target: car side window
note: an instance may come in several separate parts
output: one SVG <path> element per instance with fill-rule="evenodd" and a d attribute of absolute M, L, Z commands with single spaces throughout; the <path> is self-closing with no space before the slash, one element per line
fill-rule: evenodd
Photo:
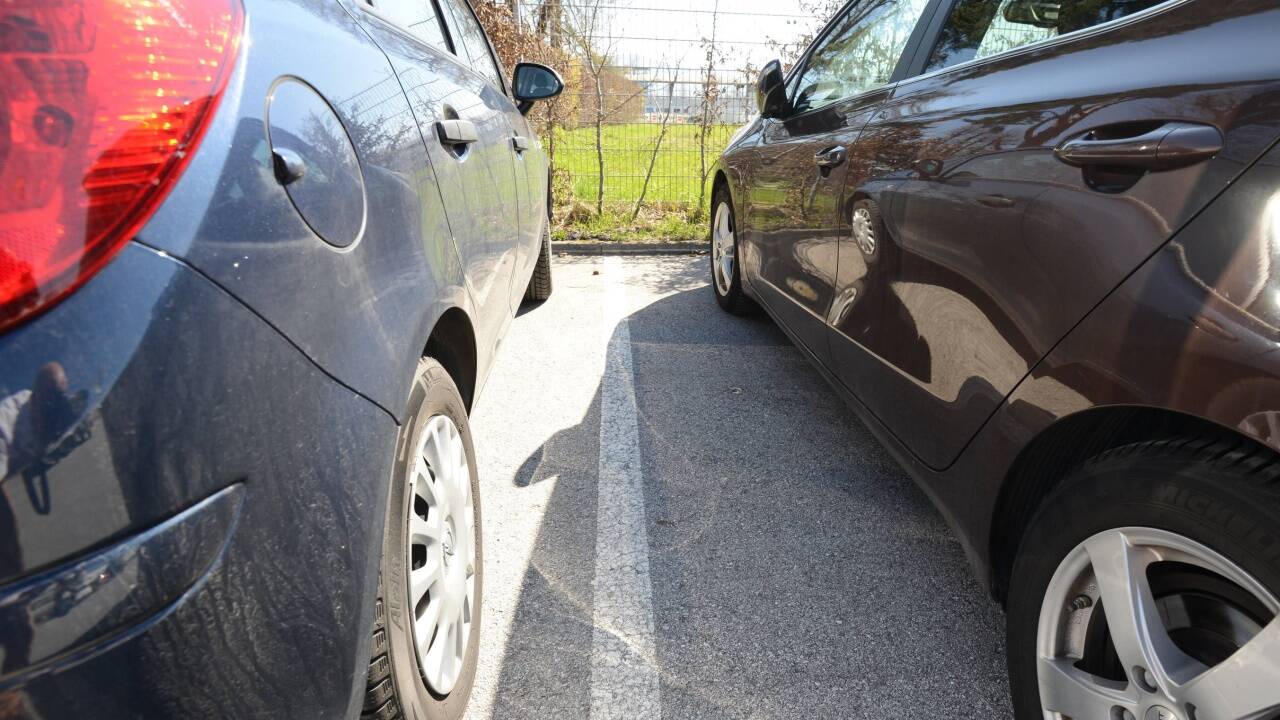
<path fill-rule="evenodd" d="M 472 68 L 488 79 L 500 89 L 504 87 L 500 72 L 490 50 L 482 29 L 465 0 L 442 0 L 447 12 L 451 13 L 459 46 L 457 52 L 458 57 L 469 64 Z"/>
<path fill-rule="evenodd" d="M 859 94 L 888 82 L 913 31 L 927 4 L 928 0 L 865 0 L 853 4 L 811 52 L 799 77 L 793 108 L 795 112 L 807 112 Z"/>
<path fill-rule="evenodd" d="M 367 0 L 382 16 L 434 47 L 449 52 L 450 48 L 433 0 Z"/>
<path fill-rule="evenodd" d="M 1160 4 L 1167 0 L 960 0 L 953 7 L 926 68 L 926 72 L 986 57 L 1123 17 Z"/>

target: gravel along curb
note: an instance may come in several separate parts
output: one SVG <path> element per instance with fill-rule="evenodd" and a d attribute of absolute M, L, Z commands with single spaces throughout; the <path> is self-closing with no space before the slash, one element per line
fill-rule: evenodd
<path fill-rule="evenodd" d="M 611 242 L 552 242 L 552 253 L 575 255 L 671 255 L 705 254 L 707 250 L 706 243 L 697 242 L 643 243 Z"/>

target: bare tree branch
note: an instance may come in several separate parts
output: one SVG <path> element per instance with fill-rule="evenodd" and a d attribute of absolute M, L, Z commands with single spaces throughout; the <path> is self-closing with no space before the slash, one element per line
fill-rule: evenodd
<path fill-rule="evenodd" d="M 673 103 L 676 74 L 674 68 L 667 83 L 667 97 L 666 107 L 661 120 L 658 134 L 650 155 L 649 161 L 640 192 L 634 204 L 631 216 L 632 224 L 636 221 L 644 201 L 658 156 L 669 125 L 673 110 Z"/>

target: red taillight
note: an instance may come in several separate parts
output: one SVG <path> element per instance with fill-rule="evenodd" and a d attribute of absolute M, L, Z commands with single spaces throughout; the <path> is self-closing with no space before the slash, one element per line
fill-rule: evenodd
<path fill-rule="evenodd" d="M 9 327 L 56 302 L 101 268 L 144 223 L 176 181 L 214 112 L 235 58 L 242 21 L 241 0 L 0 0 L 0 328 Z"/>

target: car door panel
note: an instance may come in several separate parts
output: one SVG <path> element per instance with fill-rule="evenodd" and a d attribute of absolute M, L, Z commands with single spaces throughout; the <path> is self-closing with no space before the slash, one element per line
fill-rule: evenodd
<path fill-rule="evenodd" d="M 510 278 L 514 271 L 516 238 L 518 233 L 517 198 L 507 110 L 511 102 L 477 73 L 464 66 L 449 53 L 412 38 L 372 14 L 364 13 L 362 22 L 389 57 L 415 117 L 442 195 L 451 233 L 476 310 L 477 355 L 485 364 L 510 318 Z M 450 146 L 442 142 L 438 122 L 461 119 L 473 128 L 478 139 L 470 144 Z M 481 367 L 478 377 L 485 377 L 485 367 Z"/>
<path fill-rule="evenodd" d="M 457 57 L 466 59 L 473 71 L 486 80 L 494 108 L 506 117 L 506 160 L 510 165 L 510 175 L 498 172 L 501 160 L 494 157 L 495 178 L 502 196 L 501 207 L 494 208 L 500 215 L 505 212 L 504 222 L 515 222 L 515 230 L 510 247 L 510 272 L 506 273 L 508 303 L 510 312 L 502 317 L 503 324 L 511 319 L 523 297 L 523 286 L 517 287 L 518 282 L 524 278 L 523 265 L 526 258 L 535 255 L 528 247 L 540 238 L 541 223 L 530 216 L 528 172 L 524 156 L 527 142 L 517 144 L 516 138 L 527 138 L 533 134 L 526 119 L 506 94 L 506 79 L 495 53 L 467 0 L 438 0 L 443 19 L 453 40 Z"/>
<path fill-rule="evenodd" d="M 862 128 L 888 92 L 881 90 L 787 121 L 765 120 L 745 204 L 747 215 L 743 237 L 753 258 L 754 277 L 760 281 L 752 285 L 760 297 L 817 357 L 827 356 L 826 315 L 832 301 L 840 236 L 848 230 L 845 214 L 839 211 L 846 186 L 847 162 L 835 168 L 822 168 L 815 160 L 820 152 L 853 146 Z"/>
<path fill-rule="evenodd" d="M 738 222 L 757 295 L 813 355 L 823 361 L 828 357 L 827 314 L 833 301 L 841 237 L 847 232 L 849 215 L 844 204 L 847 190 L 848 152 L 880 103 L 887 97 L 891 80 L 904 68 L 903 53 L 919 33 L 937 0 L 863 0 L 850 3 L 825 29 L 787 82 L 788 105 L 781 119 L 765 119 L 760 126 L 744 203 L 744 222 Z"/>
<path fill-rule="evenodd" d="M 836 292 L 850 307 L 833 308 L 832 364 L 838 376 L 902 441 L 932 467 L 945 467 L 1028 371 L 1083 316 L 1280 135 L 1276 122 L 1280 88 L 1266 31 L 1275 21 L 1260 22 L 1257 15 L 1277 13 L 1272 3 L 1250 2 L 1214 7 L 1219 20 L 1205 25 L 1206 2 L 1172 3 L 1140 17 L 901 83 L 863 134 L 851 159 L 851 192 L 875 199 L 883 214 L 886 232 L 878 265 L 865 270 L 842 262 Z M 1225 147 L 1210 162 L 1115 179 L 1108 169 L 1070 167 L 1054 156 L 1056 146 L 1089 132 L 1136 133 L 1173 121 L 1205 124 L 1221 132 Z M 1231 54 L 1230 66 L 1215 60 Z"/>
<path fill-rule="evenodd" d="M 523 279 L 530 254 L 530 239 L 534 219 L 530 212 L 531 190 L 524 152 L 516 149 L 515 138 L 518 133 L 513 126 L 508 143 L 513 148 L 514 168 L 513 181 L 516 194 L 518 226 L 517 242 L 513 248 L 512 271 L 509 278 L 508 299 L 509 309 L 514 313 L 518 308 L 523 296 L 523 287 L 518 287 L 518 282 Z"/>
<path fill-rule="evenodd" d="M 520 237 L 516 250 L 514 265 L 516 269 L 511 280 L 510 300 L 513 313 L 517 310 L 524 297 L 526 287 L 539 256 L 543 232 L 549 220 L 547 159 L 541 143 L 527 119 L 517 112 L 511 120 L 512 128 L 512 146 L 517 149 L 515 153 L 515 174 L 519 197 Z M 524 147 L 518 150 L 517 145 Z"/>

